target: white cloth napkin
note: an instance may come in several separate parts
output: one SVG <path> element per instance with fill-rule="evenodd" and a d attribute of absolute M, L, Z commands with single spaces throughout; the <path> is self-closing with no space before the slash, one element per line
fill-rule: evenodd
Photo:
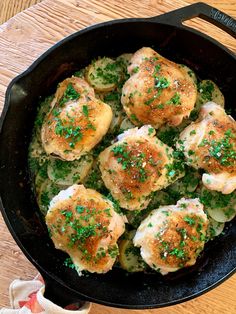
<path fill-rule="evenodd" d="M 12 282 L 9 288 L 9 295 L 10 299 L 11 309 L 4 308 L 0 309 L 0 314 L 29 314 L 33 313 L 42 314 L 86 314 L 90 312 L 91 305 L 88 301 L 79 309 L 72 305 L 68 306 L 64 309 L 58 306 L 47 299 L 43 296 L 44 294 L 45 285 L 42 277 L 38 274 L 33 280 L 27 281 L 17 279 Z"/>

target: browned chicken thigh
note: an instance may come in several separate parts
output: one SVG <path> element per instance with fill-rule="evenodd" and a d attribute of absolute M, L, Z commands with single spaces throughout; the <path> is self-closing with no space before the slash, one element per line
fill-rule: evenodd
<path fill-rule="evenodd" d="M 227 115 L 224 109 L 220 106 L 212 102 L 209 102 L 202 106 L 198 120 L 186 127 L 180 135 L 180 139 L 177 144 L 178 148 L 183 150 L 188 164 L 196 168 L 196 169 L 201 168 L 207 172 L 202 175 L 203 184 L 209 189 L 224 193 L 225 194 L 229 194 L 236 189 L 236 122 L 231 116 Z"/>
<path fill-rule="evenodd" d="M 88 84 L 85 80 L 75 77 L 67 79 L 60 83 L 51 105 L 51 109 L 46 117 L 42 127 L 41 134 L 42 142 L 44 149 L 47 154 L 52 154 L 69 161 L 77 159 L 91 150 L 102 138 L 108 130 L 112 119 L 112 111 L 109 105 L 95 98 L 94 90 Z"/>
<path fill-rule="evenodd" d="M 102 173 L 102 179 L 114 198 L 119 201 L 120 206 L 129 210 L 138 210 L 146 208 L 150 200 L 150 196 L 151 192 L 159 190 L 171 184 L 171 176 L 169 176 L 169 168 L 173 163 L 172 149 L 155 137 L 155 130 L 150 126 L 145 125 L 139 129 L 137 128 L 131 129 L 118 136 L 118 142 L 105 149 L 99 156 L 100 169 Z"/>
<path fill-rule="evenodd" d="M 184 267 L 194 265 L 199 254 L 203 250 L 206 239 L 206 233 L 208 225 L 208 220 L 206 215 L 203 210 L 203 206 L 198 199 L 185 199 L 183 198 L 178 201 L 176 205 L 163 206 L 151 212 L 148 217 L 144 220 L 138 228 L 133 241 L 135 246 L 141 247 L 141 255 L 145 262 L 152 268 L 164 275 L 170 272 L 174 272 Z"/>
<path fill-rule="evenodd" d="M 196 101 L 197 94 L 197 90 L 195 82 L 184 68 L 180 65 L 170 61 L 160 55 L 151 48 L 144 47 L 134 53 L 131 59 L 131 64 L 128 68 L 128 71 L 131 76 L 126 82 L 123 87 L 121 101 L 126 112 L 130 120 L 136 125 L 151 124 L 155 129 L 164 124 L 176 126 L 180 124 L 184 117 L 188 117 L 193 109 Z"/>
<path fill-rule="evenodd" d="M 115 261 L 118 254 L 118 247 L 116 243 L 118 239 L 125 230 L 125 216 L 122 216 L 115 212 L 113 203 L 96 191 L 91 189 L 87 189 L 82 185 L 73 185 L 66 190 L 62 191 L 52 199 L 46 218 L 47 225 L 50 231 L 51 237 L 54 243 L 55 247 L 68 253 L 77 269 L 80 275 L 82 270 L 86 270 L 90 272 L 105 273 L 111 269 Z"/>

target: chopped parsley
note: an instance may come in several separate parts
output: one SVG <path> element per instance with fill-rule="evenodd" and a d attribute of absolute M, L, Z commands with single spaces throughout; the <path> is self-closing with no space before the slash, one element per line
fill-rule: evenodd
<path fill-rule="evenodd" d="M 173 146 L 177 137 L 179 134 L 179 130 L 177 128 L 173 127 L 167 127 L 165 128 L 159 128 L 161 129 L 157 131 L 157 135 L 160 140 L 169 146 Z"/>
<path fill-rule="evenodd" d="M 161 66 L 158 64 L 157 66 L 156 64 L 153 75 L 154 79 L 154 90 L 157 90 L 157 93 L 151 98 L 145 101 L 144 103 L 149 106 L 153 101 L 161 95 L 162 91 L 170 86 L 170 81 L 166 78 L 162 76 L 159 76 L 158 73 L 160 69 Z M 151 91 L 150 87 L 148 90 L 148 93 L 152 92 Z M 160 109 L 164 109 L 162 108 L 157 108 Z"/>
<path fill-rule="evenodd" d="M 59 105 L 62 106 L 67 102 L 70 100 L 76 100 L 80 98 L 80 93 L 77 92 L 73 86 L 72 83 L 69 83 L 62 97 L 59 102 Z"/>
<path fill-rule="evenodd" d="M 189 216 L 185 216 L 184 219 L 185 223 L 186 221 L 188 225 L 189 223 L 190 226 L 194 226 L 196 223 L 195 219 Z"/>
<path fill-rule="evenodd" d="M 137 73 L 139 71 L 139 67 L 137 66 L 133 69 L 133 73 Z"/>
<path fill-rule="evenodd" d="M 231 208 L 235 211 L 234 209 L 233 209 L 236 203 L 236 193 L 227 194 L 223 194 L 219 192 L 207 190 L 205 187 L 201 192 L 200 198 L 200 202 L 205 206 L 203 207 L 214 209 L 222 209 L 226 217 L 231 216 L 232 212 Z"/>
<path fill-rule="evenodd" d="M 130 119 L 138 123 L 140 123 L 140 122 L 136 115 L 132 113 L 130 116 Z"/>
<path fill-rule="evenodd" d="M 69 144 L 70 148 L 75 148 L 75 144 L 81 140 L 83 136 L 82 131 L 81 133 L 81 128 L 80 126 L 68 125 L 64 125 L 61 119 L 57 119 L 57 122 L 55 128 L 55 133 L 61 137 L 63 137 L 70 140 Z"/>
<path fill-rule="evenodd" d="M 229 140 L 235 137 L 230 129 L 225 132 L 225 135 L 223 139 L 218 141 L 214 140 L 211 143 L 211 147 L 209 148 L 209 152 L 212 157 L 219 160 L 221 165 L 225 166 L 229 166 L 233 164 L 236 160 L 236 151 L 233 143 Z"/>
<path fill-rule="evenodd" d="M 109 254 L 111 258 L 116 258 L 116 257 L 119 253 L 118 246 L 116 245 L 112 245 L 114 246 L 110 246 L 108 249 L 108 254 Z"/>
<path fill-rule="evenodd" d="M 158 64 L 156 66 L 155 64 L 154 72 L 153 76 L 155 77 L 158 72 L 160 71 L 161 66 L 162 65 Z"/>
<path fill-rule="evenodd" d="M 172 163 L 165 165 L 165 167 L 167 170 L 167 176 L 169 180 L 173 182 L 179 175 L 185 171 L 184 156 L 183 152 L 177 150 L 173 152 L 174 161 Z"/>
<path fill-rule="evenodd" d="M 120 94 L 116 91 L 112 91 L 114 92 L 111 92 L 105 95 L 104 98 L 104 102 L 115 101 L 119 101 L 120 99 Z"/>
<path fill-rule="evenodd" d="M 137 179 L 141 182 L 145 182 L 147 178 L 147 172 L 144 167 L 145 159 L 145 154 L 143 153 L 139 153 L 134 155 L 129 149 L 126 142 L 117 145 L 112 148 L 112 151 L 115 157 L 117 157 L 117 162 L 121 164 L 123 170 L 128 170 L 128 171 L 136 169 L 138 170 L 138 174 Z"/>
<path fill-rule="evenodd" d="M 51 200 L 49 196 L 49 192 L 47 191 L 43 191 L 41 194 L 41 201 L 42 205 L 48 207 L 49 204 Z"/>
<path fill-rule="evenodd" d="M 190 133 L 190 135 L 195 135 L 196 134 L 196 130 L 192 130 Z"/>
<path fill-rule="evenodd" d="M 47 170 L 48 164 L 47 160 L 40 168 L 38 174 L 42 179 L 47 179 L 48 177 Z"/>
<path fill-rule="evenodd" d="M 55 182 L 56 182 L 61 179 L 64 180 L 65 180 L 72 170 L 72 167 L 74 167 L 77 165 L 77 161 L 72 162 L 66 161 L 64 161 L 60 159 L 52 159 L 49 164 L 52 171 Z"/>
<path fill-rule="evenodd" d="M 84 72 L 85 72 L 83 68 L 82 70 L 76 71 L 73 75 L 77 77 L 82 78 L 84 77 Z"/>
<path fill-rule="evenodd" d="M 45 117 L 47 113 L 50 109 L 50 106 L 53 99 L 53 96 L 47 96 L 44 101 L 40 102 L 38 110 L 36 119 L 34 123 L 36 129 L 37 128 L 41 128 L 43 124 L 44 120 Z"/>
<path fill-rule="evenodd" d="M 168 105 L 172 104 L 175 105 L 179 105 L 181 104 L 180 99 L 180 95 L 177 91 L 172 98 L 168 101 L 165 103 Z"/>
<path fill-rule="evenodd" d="M 185 259 L 185 253 L 183 249 L 176 248 L 172 249 L 169 253 L 171 255 L 173 255 L 180 259 Z"/>
<path fill-rule="evenodd" d="M 148 135 L 152 135 L 155 131 L 156 130 L 152 127 L 149 127 L 148 130 Z"/>
<path fill-rule="evenodd" d="M 206 139 L 203 139 L 201 143 L 200 142 L 199 147 L 202 147 L 206 145 L 209 145 L 209 155 L 219 161 L 220 164 L 224 166 L 231 166 L 235 163 L 236 159 L 236 153 L 235 146 L 232 141 L 235 137 L 235 135 L 233 134 L 231 129 L 229 129 L 224 133 L 224 137 L 218 140 L 214 140 L 214 139 L 210 141 Z"/>
<path fill-rule="evenodd" d="M 169 87 L 170 83 L 167 79 L 168 78 L 162 77 L 155 77 L 155 82 L 154 87 L 157 89 L 163 90 L 164 89 L 168 87 Z"/>
<path fill-rule="evenodd" d="M 77 205 L 76 207 L 76 211 L 81 214 L 82 213 L 85 211 L 85 207 L 80 205 Z"/>
<path fill-rule="evenodd" d="M 80 204 L 76 205 L 76 212 L 80 215 L 73 214 L 73 212 L 67 209 L 61 211 L 61 215 L 66 219 L 57 218 L 57 223 L 52 227 L 56 233 L 59 229 L 62 232 L 68 231 L 66 235 L 68 240 L 67 244 L 69 248 L 77 247 L 82 253 L 82 258 L 88 261 L 92 259 L 93 255 L 89 251 L 89 242 L 91 238 L 96 237 L 100 238 L 106 236 L 108 232 L 107 226 L 101 223 L 98 217 L 105 210 L 99 210 L 94 207 L 86 207 Z M 99 254 L 100 258 L 103 256 Z M 98 256 L 96 256 L 97 261 Z"/>
<path fill-rule="evenodd" d="M 76 267 L 71 258 L 69 257 L 70 258 L 66 258 L 64 262 L 64 264 L 67 268 L 68 267 L 72 269 L 76 269 Z"/>
<path fill-rule="evenodd" d="M 122 214 L 122 210 L 121 212 L 119 201 L 115 200 L 111 194 L 112 193 L 107 193 L 109 194 L 105 197 L 113 203 L 113 205 L 114 209 L 117 213 Z"/>
<path fill-rule="evenodd" d="M 94 189 L 100 192 L 101 193 L 103 193 L 105 188 L 101 177 L 101 173 L 98 167 L 94 169 L 92 169 L 92 170 L 87 177 L 85 183 L 84 181 L 84 185 L 88 188 Z"/>
<path fill-rule="evenodd" d="M 83 105 L 82 110 L 85 117 L 88 117 L 89 116 L 89 112 L 88 107 L 87 105 Z"/>
<path fill-rule="evenodd" d="M 205 101 L 212 101 L 212 95 L 214 90 L 214 86 L 212 82 L 210 81 L 203 81 L 198 84 L 198 93 L 199 91 L 202 97 Z"/>
<path fill-rule="evenodd" d="M 117 84 L 120 80 L 120 68 L 119 64 L 107 58 L 103 58 L 99 60 L 94 62 L 94 66 L 93 70 L 89 75 L 90 78 L 92 82 L 105 85 L 113 84 Z"/>

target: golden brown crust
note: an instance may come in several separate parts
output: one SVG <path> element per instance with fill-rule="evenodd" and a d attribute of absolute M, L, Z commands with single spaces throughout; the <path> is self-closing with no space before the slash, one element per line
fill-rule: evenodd
<path fill-rule="evenodd" d="M 56 89 L 55 100 L 53 100 L 57 103 L 63 96 L 68 86 L 68 84 L 72 84 L 73 87 L 76 91 L 77 92 L 81 94 L 85 93 L 88 97 L 94 97 L 95 95 L 93 88 L 83 79 L 78 77 L 72 77 L 64 80 L 60 83 L 59 84 L 57 90 Z"/>
<path fill-rule="evenodd" d="M 234 175 L 236 174 L 236 123 L 231 117 L 227 116 L 225 110 L 214 104 L 208 103 L 207 105 L 203 106 L 200 112 L 200 116 L 198 121 L 192 124 L 184 130 L 180 137 L 183 142 L 183 146 L 187 145 L 187 149 L 186 153 L 189 155 L 188 160 L 191 164 L 191 156 L 193 156 L 193 160 L 197 159 L 197 166 L 203 169 L 210 173 L 217 174 L 225 172 Z M 198 133 L 203 133 L 200 141 L 192 141 L 190 145 L 188 144 L 193 137 L 191 132 Z M 213 110 L 205 113 L 207 107 Z"/>
<path fill-rule="evenodd" d="M 150 124 L 156 128 L 166 123 L 173 125 L 179 125 L 184 117 L 188 117 L 196 102 L 197 92 L 196 86 L 191 78 L 181 67 L 181 66 L 162 57 L 153 50 L 149 48 L 142 48 L 135 53 L 131 60 L 136 66 L 130 64 L 131 78 L 126 82 L 123 88 L 122 97 L 121 101 L 128 116 L 135 125 Z"/>
<path fill-rule="evenodd" d="M 236 127 L 235 123 L 230 119 L 223 121 L 220 119 L 215 119 L 206 127 L 206 133 L 203 140 L 201 147 L 198 147 L 197 153 L 202 164 L 202 168 L 209 172 L 214 173 L 219 173 L 225 171 L 229 173 L 236 174 L 236 159 L 228 158 L 224 163 L 221 158 L 217 159 L 208 153 L 212 150 L 212 154 L 217 154 L 220 147 L 221 146 L 220 142 L 225 139 L 225 143 L 232 144 L 232 150 L 236 151 Z M 225 136 L 230 129 L 231 136 L 229 137 Z M 212 146 L 213 142 L 217 143 Z"/>
<path fill-rule="evenodd" d="M 155 138 L 143 137 L 133 135 L 128 137 L 127 137 L 107 148 L 100 154 L 99 158 L 100 168 L 103 180 L 106 186 L 111 192 L 114 198 L 119 201 L 121 207 L 131 210 L 136 210 L 145 208 L 150 201 L 149 196 L 151 192 L 162 188 L 167 185 L 166 165 L 172 162 L 172 149 Z"/>
<path fill-rule="evenodd" d="M 53 242 L 57 248 L 67 252 L 71 257 L 74 263 L 78 266 L 80 270 L 86 269 L 91 272 L 105 272 L 111 269 L 117 255 L 117 246 L 116 242 L 119 237 L 124 231 L 124 219 L 114 211 L 113 204 L 96 191 L 79 186 L 74 185 L 68 189 L 75 189 L 65 197 L 60 198 L 60 194 L 53 200 L 46 217 L 46 223 L 50 230 Z"/>
<path fill-rule="evenodd" d="M 80 158 L 80 156 L 88 152 L 98 143 L 108 130 L 112 117 L 112 112 L 110 106 L 95 98 L 93 89 L 82 79 L 73 77 L 72 78 L 64 80 L 59 86 L 52 102 L 52 107 L 43 124 L 41 133 L 42 143 L 47 154 L 52 154 L 57 155 L 63 159 L 68 160 L 72 160 Z M 69 85 L 76 91 L 78 97 L 72 97 L 65 100 L 65 92 Z M 103 119 L 103 124 L 99 123 L 101 118 Z"/>
<path fill-rule="evenodd" d="M 161 266 L 165 266 L 166 264 L 170 267 L 175 268 L 180 268 L 190 266 L 194 264 L 197 257 L 202 250 L 204 246 L 205 241 L 200 239 L 202 235 L 203 240 L 207 229 L 207 224 L 203 222 L 202 218 L 196 215 L 192 214 L 187 215 L 182 213 L 180 214 L 175 213 L 170 216 L 170 218 L 167 218 L 168 223 L 166 223 L 165 230 L 160 236 L 157 235 L 156 239 L 150 243 L 150 249 L 155 257 L 155 263 Z M 191 226 L 183 219 L 187 217 L 194 222 L 194 226 Z M 197 230 L 201 225 L 201 233 Z"/>
<path fill-rule="evenodd" d="M 176 205 L 172 205 L 162 206 L 157 209 L 152 211 L 145 220 L 144 219 L 138 228 L 134 240 L 134 245 L 141 247 L 141 255 L 145 262 L 152 268 L 164 274 L 176 271 L 181 268 L 195 264 L 197 257 L 204 247 L 206 240 L 206 231 L 209 223 L 206 215 L 203 210 L 203 206 L 199 201 L 199 199 L 185 199 L 183 198 L 178 201 Z"/>

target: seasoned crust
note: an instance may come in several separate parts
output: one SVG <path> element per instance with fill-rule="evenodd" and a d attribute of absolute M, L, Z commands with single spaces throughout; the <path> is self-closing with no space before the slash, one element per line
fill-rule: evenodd
<path fill-rule="evenodd" d="M 126 82 L 123 87 L 121 101 L 126 112 L 131 121 L 136 125 L 149 124 L 156 128 L 166 123 L 175 126 L 179 125 L 184 117 L 188 117 L 195 104 L 197 95 L 197 88 L 191 76 L 179 65 L 164 58 L 150 48 L 144 47 L 136 52 L 131 59 L 131 64 L 128 69 L 131 76 Z"/>
<path fill-rule="evenodd" d="M 154 240 L 150 242 L 150 249 L 152 252 L 152 254 L 156 256 L 156 263 L 160 266 L 164 266 L 168 263 L 169 267 L 176 268 L 180 267 L 180 268 L 193 265 L 198 254 L 203 248 L 204 242 L 200 240 L 199 235 L 196 229 L 191 227 L 188 223 L 184 221 L 184 217 L 187 215 L 182 213 L 181 214 L 171 215 L 166 226 L 165 232 Z M 168 254 L 167 253 L 165 257 L 165 252 L 167 245 L 169 251 L 172 252 L 176 248 L 181 247 L 181 241 L 185 241 L 185 248 L 184 252 L 185 256 L 182 258 L 180 258 L 175 255 Z M 196 223 L 196 226 L 202 223 L 202 219 L 198 216 L 194 214 L 191 214 L 187 216 Z M 185 238 L 185 232 L 187 236 Z M 168 243 L 165 245 L 162 243 Z"/>
<path fill-rule="evenodd" d="M 193 265 L 196 261 L 198 255 L 203 250 L 206 239 L 206 233 L 208 225 L 208 220 L 203 211 L 203 206 L 198 199 L 183 199 L 179 200 L 176 205 L 163 206 L 151 212 L 148 217 L 144 220 L 138 228 L 134 240 L 134 246 L 141 246 L 141 255 L 145 262 L 152 268 L 161 272 L 163 275 L 169 272 L 174 272 L 181 268 Z"/>
<path fill-rule="evenodd" d="M 161 189 L 169 184 L 167 174 L 167 166 L 173 162 L 172 153 L 172 149 L 163 143 L 155 137 L 155 130 L 149 126 L 144 126 L 138 130 L 138 128 L 131 129 L 123 134 L 119 136 L 119 141 L 104 150 L 99 156 L 99 162 L 103 180 L 106 186 L 111 192 L 114 198 L 119 201 L 121 207 L 131 210 L 138 210 L 147 207 L 150 200 L 149 196 L 151 192 Z M 152 134 L 148 135 L 148 130 L 152 130 Z"/>
<path fill-rule="evenodd" d="M 83 270 L 87 270 L 90 272 L 105 273 L 111 269 L 115 261 L 118 251 L 116 242 L 125 229 L 124 223 L 125 219 L 115 212 L 113 205 L 110 201 L 94 190 L 90 189 L 86 189 L 83 185 L 74 185 L 69 188 L 61 192 L 51 201 L 49 210 L 46 216 L 46 222 L 51 234 L 55 247 L 68 253 L 76 266 L 79 273 Z"/>
<path fill-rule="evenodd" d="M 222 107 L 212 102 L 210 102 L 202 106 L 198 120 L 186 127 L 180 135 L 180 139 L 178 142 L 177 147 L 183 150 L 188 164 L 196 168 L 201 168 L 208 172 L 207 174 L 203 174 L 203 184 L 210 189 L 218 191 L 227 194 L 231 193 L 236 187 L 236 124 L 233 118 L 227 115 Z"/>
<path fill-rule="evenodd" d="M 112 119 L 112 110 L 107 104 L 95 98 L 93 89 L 82 79 L 76 77 L 72 77 L 63 81 L 59 86 L 52 102 L 51 109 L 44 122 L 42 127 L 41 134 L 42 143 L 46 153 L 56 155 L 65 160 L 73 160 L 78 159 L 83 155 L 90 151 L 102 138 L 108 130 Z M 103 119 L 103 123 L 99 123 L 101 119 Z"/>

